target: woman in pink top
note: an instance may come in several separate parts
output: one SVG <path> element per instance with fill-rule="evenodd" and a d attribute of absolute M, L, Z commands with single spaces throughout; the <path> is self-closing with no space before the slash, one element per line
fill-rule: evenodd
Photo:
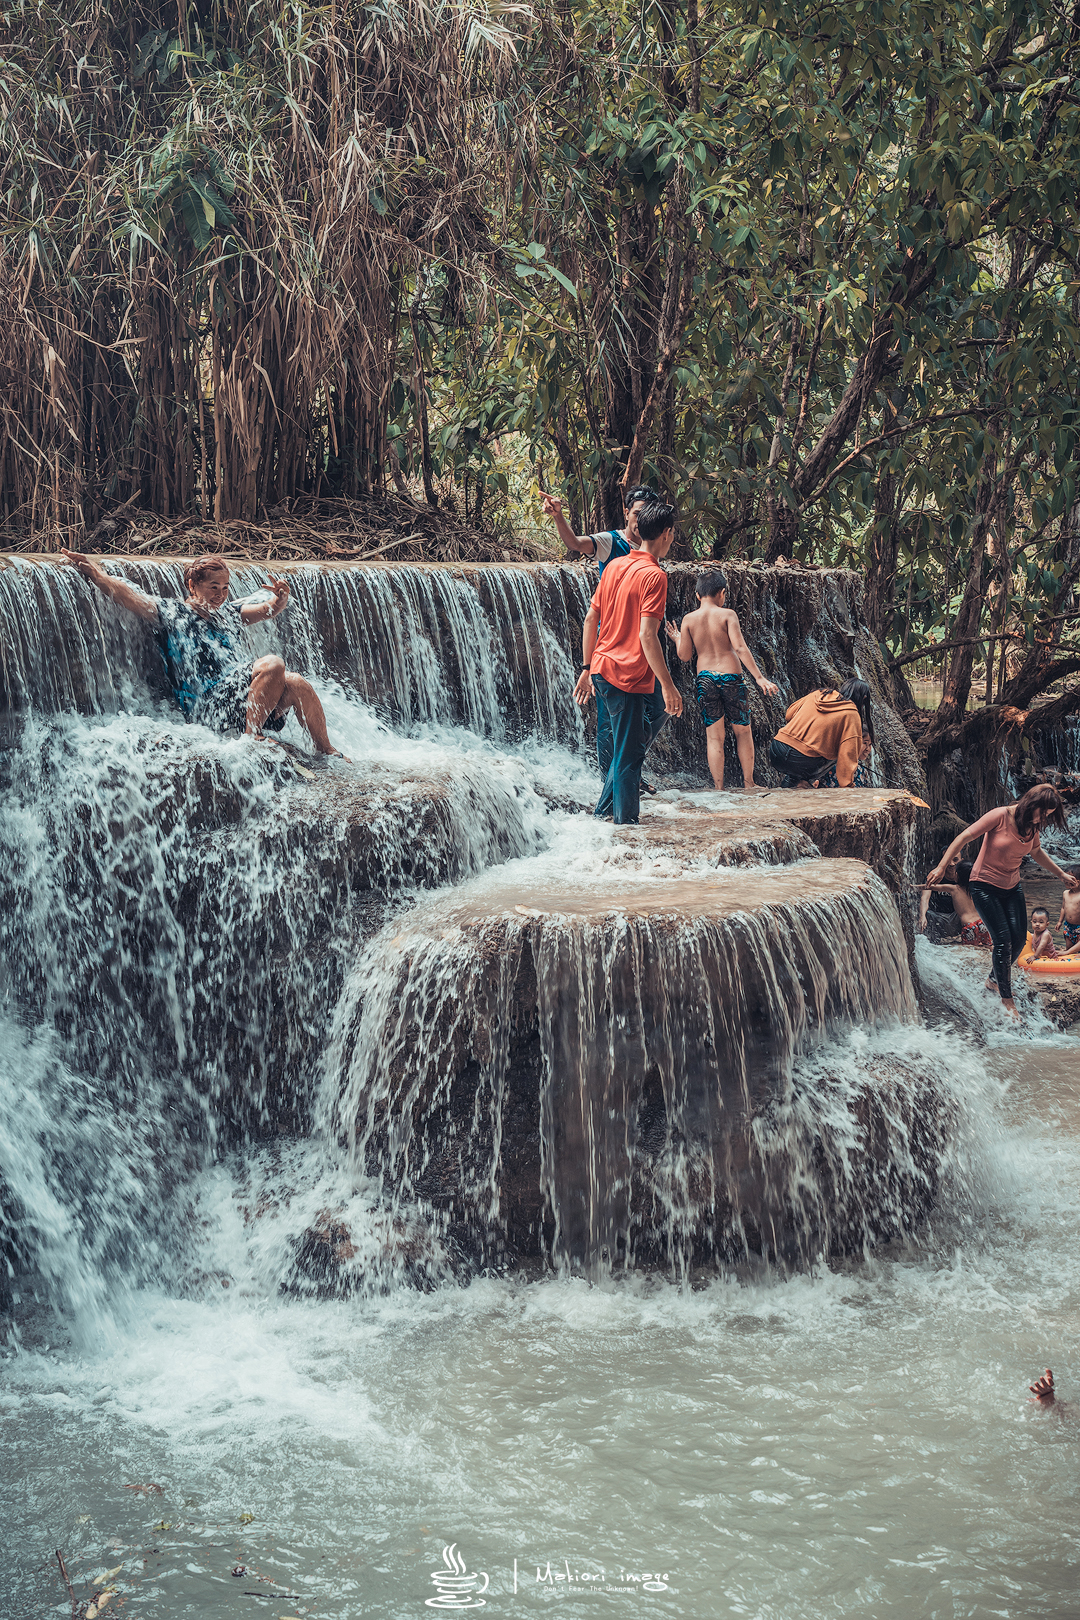
<path fill-rule="evenodd" d="M 1062 871 L 1040 848 L 1039 828 L 1049 825 L 1065 828 L 1064 802 L 1056 789 L 1043 784 L 1032 788 L 1011 806 L 1002 806 L 985 814 L 956 837 L 926 881 L 939 884 L 943 872 L 971 840 L 983 836 L 982 847 L 970 873 L 969 892 L 993 939 L 993 968 L 986 987 L 996 988 L 1007 1011 L 1017 1016 L 1011 988 L 1011 967 L 1025 945 L 1027 926 L 1026 906 L 1019 878 L 1022 859 L 1027 855 L 1071 889 L 1080 886 L 1080 881 Z"/>

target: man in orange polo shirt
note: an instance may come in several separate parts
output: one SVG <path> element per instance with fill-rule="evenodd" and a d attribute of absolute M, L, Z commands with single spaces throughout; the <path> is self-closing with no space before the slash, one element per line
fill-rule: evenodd
<path fill-rule="evenodd" d="M 582 671 L 575 693 L 579 703 L 598 692 L 609 715 L 613 740 L 613 755 L 595 812 L 596 817 L 612 816 L 616 825 L 637 824 L 640 810 L 640 773 L 646 750 L 645 710 L 657 678 L 660 683 L 667 715 L 678 716 L 682 710 L 682 698 L 671 679 L 657 633 L 666 613 L 667 577 L 659 562 L 674 542 L 675 508 L 656 499 L 638 509 L 637 524 L 640 549 L 607 564 L 591 604 L 599 618 L 599 629 L 588 672 Z"/>

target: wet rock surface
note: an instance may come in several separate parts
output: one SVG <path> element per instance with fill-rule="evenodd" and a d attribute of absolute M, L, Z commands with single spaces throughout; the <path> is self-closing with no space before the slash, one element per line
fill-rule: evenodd
<path fill-rule="evenodd" d="M 818 1117 L 814 1087 L 795 1103 L 793 1064 L 838 1029 L 916 1015 L 905 944 L 891 896 L 861 862 L 821 860 L 765 872 L 703 871 L 661 881 L 627 880 L 614 892 L 562 888 L 556 879 L 503 892 L 489 881 L 439 904 L 382 944 L 339 1028 L 336 1051 L 343 1075 L 339 1117 L 365 1171 L 437 1212 L 458 1249 L 483 1265 L 542 1258 L 586 1271 L 635 1264 L 682 1269 L 760 1255 L 784 1262 L 805 1261 L 821 1248 L 858 1248 L 904 1226 L 932 1194 L 931 1164 L 946 1123 L 930 1077 L 895 1072 L 829 1101 L 838 1113 Z M 816 1172 L 809 1202 L 799 1186 L 808 1155 L 835 1155 L 843 1117 L 850 1139 L 830 1193 Z M 896 1181 L 898 1130 L 917 1190 Z"/>
<path fill-rule="evenodd" d="M 870 866 L 896 895 L 907 895 L 921 873 L 923 848 L 929 828 L 929 810 L 905 791 L 892 789 L 774 790 L 741 798 L 736 806 L 720 805 L 713 795 L 679 795 L 672 814 L 660 814 L 646 806 L 641 823 L 650 842 L 699 852 L 716 866 L 783 863 L 813 855 L 857 859 Z"/>
<path fill-rule="evenodd" d="M 281 1284 L 283 1292 L 322 1298 L 344 1298 L 355 1293 L 388 1293 L 401 1285 L 427 1292 L 448 1281 L 463 1280 L 468 1274 L 467 1266 L 455 1263 L 446 1246 L 436 1243 L 430 1228 L 414 1218 L 410 1220 L 388 1216 L 366 1222 L 362 1231 L 340 1210 L 323 1210 L 300 1235 L 293 1247 L 292 1262 Z"/>

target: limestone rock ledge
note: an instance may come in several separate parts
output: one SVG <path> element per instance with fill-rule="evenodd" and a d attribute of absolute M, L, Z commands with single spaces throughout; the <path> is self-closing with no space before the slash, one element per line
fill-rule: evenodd
<path fill-rule="evenodd" d="M 681 877 L 570 890 L 553 876 L 527 889 L 489 875 L 383 933 L 339 1025 L 340 1129 L 388 1195 L 422 1202 L 441 1219 L 446 1237 L 479 1266 L 548 1261 L 589 1272 L 635 1264 L 682 1269 L 758 1256 L 803 1263 L 821 1250 L 862 1248 L 908 1226 L 932 1198 L 947 1115 L 932 1077 L 894 1062 L 799 1088 L 795 1061 L 847 1027 L 917 1017 L 903 936 L 889 891 L 861 862 L 832 859 L 750 872 L 697 870 Z"/>
<path fill-rule="evenodd" d="M 930 825 L 930 810 L 904 789 L 772 790 L 744 797 L 735 807 L 725 804 L 713 793 L 679 795 L 670 808 L 645 807 L 642 824 L 650 843 L 702 857 L 715 866 L 778 864 L 812 856 L 857 859 L 868 865 L 897 896 L 910 895 L 911 885 L 921 880 Z"/>

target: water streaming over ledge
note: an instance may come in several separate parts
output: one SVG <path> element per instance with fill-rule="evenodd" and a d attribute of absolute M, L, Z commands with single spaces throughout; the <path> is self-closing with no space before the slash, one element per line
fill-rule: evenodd
<path fill-rule="evenodd" d="M 938 1111 L 925 1105 L 926 1075 L 891 1075 L 848 1099 L 853 1112 L 880 1109 L 881 1095 L 909 1089 L 904 1125 L 896 1140 L 879 1140 L 877 1150 L 892 1167 L 924 1158 L 923 1196 L 899 1174 L 889 1187 L 875 1173 L 869 1138 L 888 1131 L 881 1111 L 868 1131 L 844 1128 L 852 1166 L 838 1181 L 814 1161 L 815 1146 L 836 1133 L 823 1117 L 802 1136 L 780 1127 L 778 1105 L 790 1098 L 795 1059 L 839 1030 L 912 1020 L 918 1015 L 895 904 L 885 887 L 856 862 L 814 862 L 788 870 L 731 872 L 569 885 L 548 863 L 531 861 L 477 880 L 387 926 L 369 946 L 344 990 L 327 1065 L 326 1126 L 350 1144 L 358 1167 L 378 1176 L 389 1200 L 420 1200 L 444 1212 L 448 1237 L 487 1263 L 540 1255 L 591 1274 L 646 1263 L 685 1273 L 696 1262 L 763 1256 L 806 1261 L 835 1246 L 864 1246 L 907 1225 L 930 1193 Z"/>
<path fill-rule="evenodd" d="M 576 648 L 592 585 L 581 569 L 450 568 L 397 565 L 388 568 L 294 569 L 288 574 L 293 599 L 282 620 L 250 631 L 255 648 L 279 650 L 290 666 L 341 684 L 380 718 L 397 727 L 433 722 L 456 725 L 494 740 L 532 736 L 577 745 L 582 730 L 572 692 Z M 0 571 L 0 697 L 10 722 L 24 715 L 112 712 L 148 691 L 163 696 L 159 658 L 150 631 L 98 597 L 72 569 L 17 560 Z M 153 595 L 182 595 L 182 565 L 123 561 L 105 566 Z M 268 585 L 266 570 L 252 566 L 234 570 L 234 594 L 242 595 Z"/>
<path fill-rule="evenodd" d="M 0 945 L 6 1013 L 34 1058 L 32 1092 L 72 1126 L 48 1153 L 32 1106 L 13 1139 L 6 1197 L 13 1261 L 54 1277 L 66 1243 L 73 1274 L 60 1292 L 78 1298 L 88 1251 L 108 1287 L 183 1269 L 183 1218 L 170 1222 L 170 1241 L 141 1246 L 135 1231 L 207 1164 L 261 1139 L 316 1132 L 351 1145 L 350 1174 L 366 1176 L 396 1231 L 422 1214 L 451 1269 L 541 1261 L 588 1271 L 657 1265 L 672 1273 L 756 1255 L 806 1264 L 821 1248 L 864 1247 L 910 1223 L 933 1192 L 898 1169 L 888 1187 L 872 1164 L 931 1163 L 932 1128 L 916 1153 L 907 1127 L 840 1187 L 818 1151 L 822 1133 L 780 1142 L 775 1111 L 791 1093 L 794 1060 L 830 1031 L 916 1015 L 894 902 L 856 876 L 834 894 L 807 880 L 714 873 L 704 910 L 689 873 L 701 857 L 639 863 L 645 884 L 635 912 L 624 871 L 611 868 L 612 835 L 555 807 L 593 794 L 571 682 L 589 577 L 574 569 L 297 568 L 289 613 L 251 637 L 313 675 L 355 764 L 300 776 L 288 754 L 180 724 L 162 697 L 158 652 L 145 626 L 101 598 L 72 570 L 24 562 L 0 570 L 8 747 L 0 753 Z M 110 1111 L 123 1116 L 137 1198 L 84 1172 Z M 179 564 L 111 564 L 154 595 L 182 589 Z M 795 833 L 764 841 L 757 858 L 786 861 L 815 847 Z M 402 912 L 419 890 L 450 884 L 452 898 Z M 755 859 L 753 838 L 717 853 L 719 863 Z M 547 918 L 519 902 L 546 883 Z M 266 580 L 252 567 L 233 582 L 240 594 Z M 61 1220 L 61 1185 L 77 1190 Z"/>
<path fill-rule="evenodd" d="M 1064 1385 L 1080 1381 L 1075 1355 L 1080 1166 L 1073 1046 L 989 1027 L 974 981 L 953 999 L 982 1017 L 991 1054 L 919 1024 L 894 900 L 865 869 L 817 860 L 806 833 L 726 845 L 720 869 L 692 839 L 661 836 L 684 802 L 673 792 L 650 810 L 650 837 L 620 837 L 576 814 L 596 787 L 569 688 L 589 576 L 574 570 L 298 570 L 290 615 L 259 642 L 313 675 L 353 766 L 300 777 L 289 757 L 179 724 L 165 702 L 152 641 L 69 573 L 23 563 L 0 569 L 0 684 L 9 699 L 0 754 L 0 1211 L 15 1332 L 2 1355 L 9 1612 L 36 1614 L 67 1600 L 44 1573 L 59 1542 L 79 1585 L 107 1572 L 140 1617 L 233 1614 L 237 1592 L 272 1597 L 272 1611 L 338 1619 L 419 1613 L 446 1544 L 490 1576 L 488 1612 L 523 1613 L 544 1601 L 543 1569 L 567 1570 L 566 1598 L 591 1614 L 620 1613 L 645 1570 L 663 1572 L 656 1613 L 699 1620 L 727 1612 L 801 1620 L 872 1613 L 1072 1614 L 1076 1489 L 1068 1427 L 1030 1424 L 1022 1387 L 1051 1354 Z M 800 620 L 799 659 L 827 646 L 818 604 Z M 177 568 L 125 562 L 129 577 L 173 594 Z M 822 608 L 843 626 L 845 604 L 825 589 Z M 160 1480 L 161 1497 L 123 1489 Z"/>

